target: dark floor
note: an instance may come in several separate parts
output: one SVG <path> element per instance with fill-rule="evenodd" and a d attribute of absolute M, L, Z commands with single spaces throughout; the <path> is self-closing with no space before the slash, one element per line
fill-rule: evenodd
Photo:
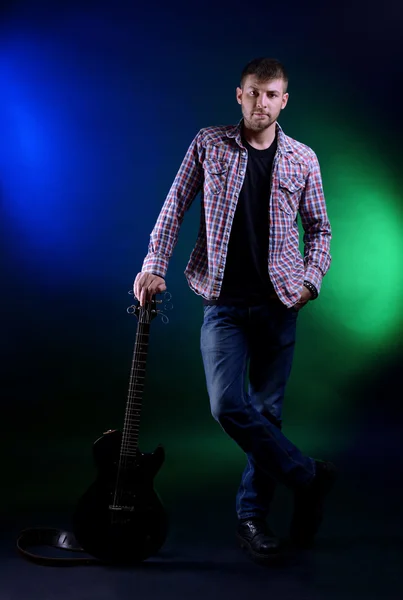
<path fill-rule="evenodd" d="M 37 526 L 63 527 L 69 525 L 69 514 L 18 514 L 4 520 L 1 546 L 1 600 L 26 600 L 36 598 L 43 600 L 92 599 L 101 600 L 187 598 L 192 599 L 255 598 L 308 599 L 395 599 L 403 597 L 403 536 L 402 509 L 403 489 L 401 470 L 392 469 L 376 482 L 371 468 L 360 469 L 356 474 L 344 465 L 337 485 L 328 500 L 326 516 L 314 550 L 302 552 L 275 566 L 263 567 L 252 563 L 238 548 L 235 541 L 232 491 L 224 485 L 218 494 L 209 488 L 204 498 L 191 494 L 167 500 L 171 521 L 171 532 L 160 554 L 135 568 L 122 568 L 98 566 L 60 567 L 44 567 L 25 561 L 15 551 L 15 536 L 22 527 Z M 282 538 L 286 538 L 292 505 L 290 491 L 279 487 L 273 504 L 270 525 Z"/>

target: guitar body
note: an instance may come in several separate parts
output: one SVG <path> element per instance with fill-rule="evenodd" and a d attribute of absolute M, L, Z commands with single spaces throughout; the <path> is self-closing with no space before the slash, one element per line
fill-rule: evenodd
<path fill-rule="evenodd" d="M 84 551 L 106 563 L 136 563 L 156 554 L 165 541 L 168 527 L 167 516 L 160 499 L 154 489 L 153 480 L 163 463 L 165 456 L 164 449 L 160 446 L 152 453 L 143 454 L 138 449 L 135 456 L 121 457 L 122 433 L 116 430 L 105 434 L 96 441 L 93 448 L 94 460 L 98 470 L 97 477 L 80 499 L 73 517 L 74 534 Z"/>

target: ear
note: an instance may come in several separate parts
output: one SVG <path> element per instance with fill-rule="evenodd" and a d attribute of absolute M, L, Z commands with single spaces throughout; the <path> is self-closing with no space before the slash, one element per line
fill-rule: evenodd
<path fill-rule="evenodd" d="M 283 95 L 281 109 L 284 109 L 288 103 L 289 95 L 290 94 L 286 93 Z"/>
<path fill-rule="evenodd" d="M 236 89 L 236 97 L 238 104 L 241 104 L 242 93 L 242 89 L 238 86 Z"/>

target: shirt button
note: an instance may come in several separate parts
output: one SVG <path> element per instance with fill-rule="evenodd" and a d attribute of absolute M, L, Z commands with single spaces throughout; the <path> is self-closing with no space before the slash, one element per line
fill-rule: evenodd
<path fill-rule="evenodd" d="M 244 172 L 242 169 L 240 172 L 240 175 L 243 175 L 244 173 Z"/>
<path fill-rule="evenodd" d="M 220 267 L 219 272 L 222 273 L 223 271 L 222 267 L 221 269 Z"/>

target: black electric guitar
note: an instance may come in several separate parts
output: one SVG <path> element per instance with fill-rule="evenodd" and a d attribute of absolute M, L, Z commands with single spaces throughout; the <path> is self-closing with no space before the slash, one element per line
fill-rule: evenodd
<path fill-rule="evenodd" d="M 138 322 L 123 431 L 109 430 L 95 441 L 93 449 L 94 458 L 98 471 L 96 479 L 80 499 L 73 517 L 73 528 L 76 539 L 84 551 L 106 563 L 136 563 L 156 554 L 162 546 L 167 536 L 167 516 L 160 499 L 153 487 L 154 478 L 164 462 L 165 454 L 161 444 L 153 453 L 142 453 L 138 446 L 143 391 L 151 320 L 157 316 L 156 301 L 154 297 L 142 307 L 133 305 L 127 309 L 129 313 L 134 314 L 138 317 Z"/>

